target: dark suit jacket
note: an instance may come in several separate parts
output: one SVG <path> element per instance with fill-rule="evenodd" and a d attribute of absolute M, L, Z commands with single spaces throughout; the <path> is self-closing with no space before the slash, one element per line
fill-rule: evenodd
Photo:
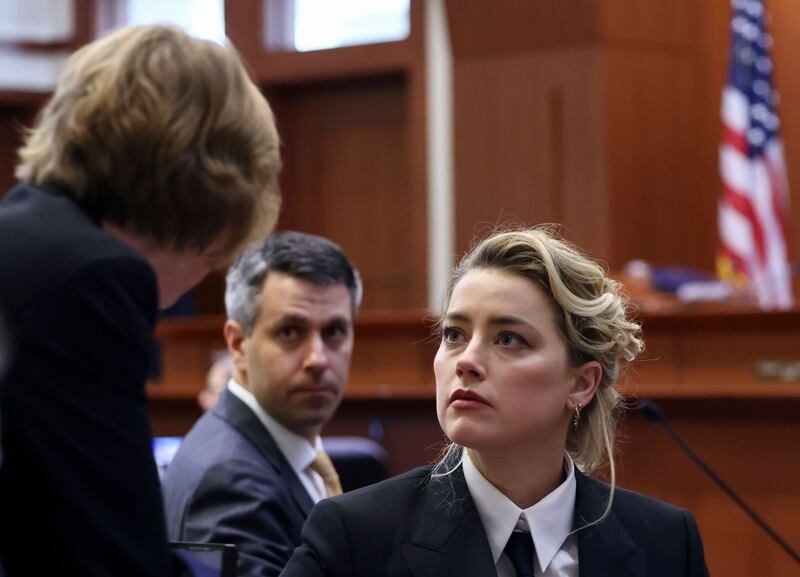
<path fill-rule="evenodd" d="M 481 520 L 471 498 L 460 467 L 448 477 L 430 478 L 430 467 L 423 467 L 370 487 L 320 502 L 310 515 L 303 533 L 303 541 L 284 571 L 283 577 L 485 577 L 497 574 Z M 619 489 L 615 492 L 613 512 L 601 523 L 578 532 L 580 577 L 700 577 L 706 575 L 701 540 L 692 516 L 686 511 L 635 493 Z M 608 486 L 577 472 L 576 527 L 599 518 L 605 508 Z"/>
<path fill-rule="evenodd" d="M 297 476 L 269 433 L 254 413 L 243 402 L 226 390 L 213 410 L 202 417 L 188 434 L 167 470 L 163 481 L 169 537 L 173 540 L 232 543 L 239 547 L 238 576 L 278 576 L 301 539 L 302 526 L 313 506 L 313 502 Z"/>
<path fill-rule="evenodd" d="M 23 185 L 9 192 L 0 203 L 0 307 L 6 315 L 16 352 L 0 394 L 4 463 L 0 470 L 0 555 L 8 577 L 37 575 L 124 576 L 164 576 L 172 573 L 156 467 L 153 460 L 145 384 L 150 340 L 157 313 L 157 288 L 155 274 L 145 259 L 100 229 L 98 221 L 57 189 Z"/>

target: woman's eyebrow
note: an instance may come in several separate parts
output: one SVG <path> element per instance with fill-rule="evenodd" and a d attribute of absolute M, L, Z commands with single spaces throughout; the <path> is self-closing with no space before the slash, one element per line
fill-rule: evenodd
<path fill-rule="evenodd" d="M 465 323 L 469 323 L 471 320 L 467 314 L 456 311 L 452 312 L 448 312 L 444 318 L 447 320 L 460 322 Z"/>
<path fill-rule="evenodd" d="M 489 324 L 496 325 L 522 325 L 527 326 L 533 328 L 533 325 L 525 318 L 514 315 L 497 315 L 489 318 Z"/>

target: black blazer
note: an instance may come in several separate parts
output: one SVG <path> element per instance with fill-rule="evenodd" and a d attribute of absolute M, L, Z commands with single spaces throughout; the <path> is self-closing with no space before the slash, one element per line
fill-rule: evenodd
<path fill-rule="evenodd" d="M 16 352 L 0 393 L 4 461 L 0 471 L 0 556 L 8 577 L 37 575 L 58 576 L 164 576 L 172 573 L 157 472 L 153 459 L 145 385 L 151 336 L 158 309 L 156 277 L 148 263 L 139 255 L 103 231 L 93 217 L 57 189 L 23 185 L 9 192 L 0 203 L 0 308 L 6 313 Z"/>
<path fill-rule="evenodd" d="M 495 567 L 482 523 L 470 495 L 460 467 L 448 477 L 430 479 L 430 467 L 423 467 L 370 487 L 320 502 L 309 517 L 303 533 L 303 544 L 297 550 L 283 573 L 282 577 L 483 577 L 495 575 Z M 580 577 L 699 577 L 707 575 L 701 541 L 693 518 L 687 511 L 629 491 L 616 489 L 612 513 L 601 523 L 578 532 Z M 575 510 L 576 527 L 599 518 L 605 507 L 609 486 L 576 472 L 577 490 Z"/>
<path fill-rule="evenodd" d="M 238 576 L 243 577 L 279 575 L 296 546 L 300 544 L 302 526 L 313 506 L 313 502 L 299 479 L 269 433 L 251 409 L 226 389 L 215 408 L 200 419 L 186 437 L 166 472 L 163 483 L 169 536 L 172 540 L 231 543 L 239 547 Z"/>

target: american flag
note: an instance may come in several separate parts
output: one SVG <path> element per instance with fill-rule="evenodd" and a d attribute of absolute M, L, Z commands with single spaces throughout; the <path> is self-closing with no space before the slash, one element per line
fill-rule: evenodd
<path fill-rule="evenodd" d="M 778 133 L 780 124 L 776 111 L 778 97 L 772 86 L 771 37 L 765 31 L 766 10 L 761 0 L 732 0 L 730 67 L 728 81 L 723 89 L 721 110 L 723 135 L 720 151 L 720 170 L 724 189 L 719 203 L 718 222 L 721 248 L 718 266 L 722 277 L 740 277 L 755 295 L 761 308 L 784 309 L 793 306 L 790 266 L 787 256 L 788 188 L 782 145 Z"/>

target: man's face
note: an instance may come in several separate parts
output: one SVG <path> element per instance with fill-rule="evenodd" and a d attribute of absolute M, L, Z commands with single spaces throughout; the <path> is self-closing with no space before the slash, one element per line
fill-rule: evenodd
<path fill-rule="evenodd" d="M 226 335 L 243 386 L 251 391 L 264 409 L 287 429 L 312 440 L 334 413 L 342 397 L 348 378 L 353 342 L 353 325 L 350 294 L 345 284 L 318 286 L 280 272 L 269 272 L 263 286 L 261 310 L 250 336 L 244 335 L 238 325 L 226 327 Z"/>

